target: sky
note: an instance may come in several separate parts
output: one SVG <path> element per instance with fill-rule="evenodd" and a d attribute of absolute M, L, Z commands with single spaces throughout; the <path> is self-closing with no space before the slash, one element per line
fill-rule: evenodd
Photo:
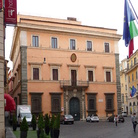
<path fill-rule="evenodd" d="M 124 0 L 38 0 L 17 0 L 17 14 L 21 14 L 37 16 L 47 17 L 63 19 L 67 19 L 67 17 L 73 17 L 77 18 L 78 21 L 81 21 L 82 25 L 85 25 L 97 27 L 102 27 L 106 28 L 117 29 L 117 33 L 121 35 L 123 34 L 123 30 L 124 10 Z M 10 56 L 11 44 L 12 46 L 13 31 L 14 27 L 10 26 L 6 26 L 6 30 L 5 49 L 5 58 L 9 61 L 8 65 L 11 69 L 12 67 L 12 63 L 9 58 Z M 124 42 L 121 38 L 118 44 L 119 50 L 120 56 L 119 54 L 120 61 L 126 58 L 128 54 L 128 47 L 125 47 Z M 138 0 L 131 0 L 133 6 L 138 16 Z M 134 42 L 134 53 L 138 48 L 138 37 L 135 37 Z"/>

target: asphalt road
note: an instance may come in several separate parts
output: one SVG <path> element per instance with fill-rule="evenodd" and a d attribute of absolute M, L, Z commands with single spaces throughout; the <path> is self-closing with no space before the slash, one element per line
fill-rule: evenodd
<path fill-rule="evenodd" d="M 97 122 L 93 123 L 88 122 L 84 121 L 77 121 L 72 125 L 73 124 L 66 125 L 68 124 L 64 125 L 61 124 L 60 129 L 60 138 L 138 138 L 138 126 L 137 124 L 136 132 L 133 131 L 133 128 L 132 123 L 130 117 L 125 117 L 125 122 L 123 123 L 118 123 L 118 124 L 117 128 L 113 122 L 101 121 L 98 124 Z"/>

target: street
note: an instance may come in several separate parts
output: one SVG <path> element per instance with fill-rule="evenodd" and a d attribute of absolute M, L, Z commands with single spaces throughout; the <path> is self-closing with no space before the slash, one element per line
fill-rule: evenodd
<path fill-rule="evenodd" d="M 133 130 L 131 119 L 130 117 L 125 117 L 125 122 L 123 123 L 118 123 L 118 124 L 117 128 L 113 122 L 101 121 L 98 124 L 97 122 L 93 123 L 88 122 L 84 121 L 76 121 L 75 120 L 74 125 L 68 124 L 65 125 L 61 124 L 60 129 L 60 138 L 134 138 L 138 137 L 138 125 L 135 133 Z"/>

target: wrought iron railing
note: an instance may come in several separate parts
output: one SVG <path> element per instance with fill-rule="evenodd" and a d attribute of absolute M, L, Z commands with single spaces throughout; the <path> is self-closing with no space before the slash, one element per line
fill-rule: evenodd
<path fill-rule="evenodd" d="M 89 81 L 85 81 L 79 80 L 75 81 L 67 80 L 60 80 L 60 87 L 62 88 L 68 86 L 75 86 L 73 87 L 77 86 L 81 87 L 80 86 L 84 87 L 88 87 L 89 85 Z"/>

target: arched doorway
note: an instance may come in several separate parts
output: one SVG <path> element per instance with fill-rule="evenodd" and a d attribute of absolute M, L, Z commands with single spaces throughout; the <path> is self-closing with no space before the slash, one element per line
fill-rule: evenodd
<path fill-rule="evenodd" d="M 74 97 L 70 99 L 69 105 L 70 113 L 74 118 L 75 122 L 76 121 L 80 120 L 80 102 L 78 98 Z"/>

